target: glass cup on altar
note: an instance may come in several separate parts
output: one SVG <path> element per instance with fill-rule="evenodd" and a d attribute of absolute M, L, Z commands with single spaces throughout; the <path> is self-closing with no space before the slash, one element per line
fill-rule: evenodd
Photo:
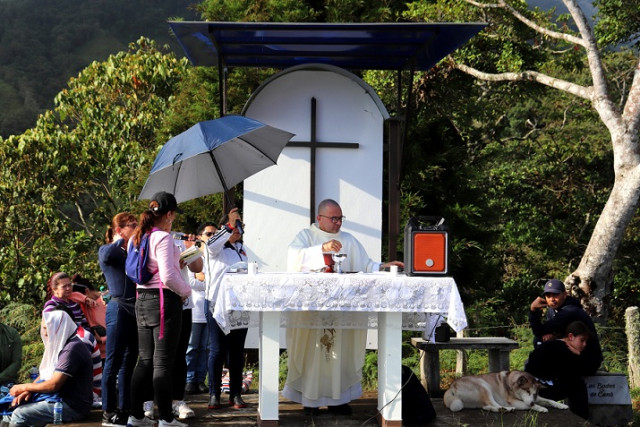
<path fill-rule="evenodd" d="M 335 264 L 335 268 L 334 269 L 336 273 L 344 273 L 342 266 L 342 263 L 346 260 L 347 254 L 339 253 L 335 253 L 331 255 Z"/>
<path fill-rule="evenodd" d="M 333 266 L 334 268 L 334 261 L 332 255 L 334 254 L 330 252 L 323 252 L 323 254 L 325 266 L 324 272 L 329 273 L 333 273 L 334 271 Z"/>

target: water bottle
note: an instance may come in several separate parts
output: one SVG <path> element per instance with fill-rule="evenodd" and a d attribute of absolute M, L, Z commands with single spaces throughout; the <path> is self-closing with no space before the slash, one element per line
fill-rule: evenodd
<path fill-rule="evenodd" d="M 54 404 L 53 413 L 53 424 L 55 425 L 59 425 L 63 424 L 63 405 L 62 401 L 59 397 Z"/>
<path fill-rule="evenodd" d="M 34 365 L 30 368 L 29 373 L 29 375 L 32 383 L 33 382 L 34 382 L 39 375 L 39 371 L 37 367 Z"/>
<path fill-rule="evenodd" d="M 102 298 L 105 303 L 107 305 L 111 298 L 109 290 L 103 285 L 99 288 L 102 295 Z"/>

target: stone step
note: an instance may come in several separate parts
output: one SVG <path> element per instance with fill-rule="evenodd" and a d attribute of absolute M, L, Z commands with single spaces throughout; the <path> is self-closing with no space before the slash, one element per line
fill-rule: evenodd
<path fill-rule="evenodd" d="M 427 426 L 432 427 L 457 426 L 519 426 L 523 425 L 534 426 L 561 426 L 566 427 L 591 425 L 569 411 L 549 409 L 549 413 L 538 413 L 531 411 L 517 411 L 513 413 L 496 414 L 480 410 L 465 410 L 455 413 L 448 410 L 440 398 L 432 399 L 438 417 Z M 330 414 L 323 408 L 320 415 L 312 417 L 304 415 L 301 405 L 281 398 L 279 407 L 280 419 L 279 426 L 292 427 L 313 426 L 317 427 L 330 426 L 350 427 L 361 426 L 378 426 L 376 414 L 377 398 L 376 392 L 366 392 L 363 397 L 352 402 L 353 414 L 349 416 L 339 416 Z M 243 394 L 243 398 L 249 405 L 244 409 L 235 409 L 225 406 L 218 410 L 207 410 L 208 395 L 202 394 L 186 396 L 186 400 L 197 415 L 194 419 L 182 420 L 191 427 L 218 426 L 255 426 L 257 418 L 258 393 Z M 66 427 L 101 426 L 101 411 L 96 409 L 91 411 L 89 417 L 82 422 L 65 424 Z M 227 395 L 222 395 L 224 403 Z"/>

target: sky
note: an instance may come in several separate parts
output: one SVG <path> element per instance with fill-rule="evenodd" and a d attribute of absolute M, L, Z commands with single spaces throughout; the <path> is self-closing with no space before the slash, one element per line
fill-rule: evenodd
<path fill-rule="evenodd" d="M 556 7 L 558 13 L 565 13 L 568 11 L 561 0 L 528 0 L 529 6 L 537 6 L 543 9 L 547 10 Z M 577 2 L 584 12 L 587 17 L 590 18 L 594 15 L 596 10 L 593 5 L 593 0 L 577 0 Z"/>

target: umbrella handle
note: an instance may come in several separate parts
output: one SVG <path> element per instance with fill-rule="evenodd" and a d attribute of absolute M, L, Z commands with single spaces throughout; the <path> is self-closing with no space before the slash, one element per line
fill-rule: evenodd
<path fill-rule="evenodd" d="M 241 235 L 244 234 L 244 233 L 241 220 L 236 220 L 235 227 Z M 225 195 L 227 198 L 227 202 L 229 203 L 230 207 L 229 211 L 231 211 L 235 207 L 233 203 L 228 195 L 226 191 L 225 190 Z"/>
<path fill-rule="evenodd" d="M 242 224 L 240 220 L 236 220 L 235 228 L 236 228 L 241 235 L 245 232 L 243 232 Z"/>

